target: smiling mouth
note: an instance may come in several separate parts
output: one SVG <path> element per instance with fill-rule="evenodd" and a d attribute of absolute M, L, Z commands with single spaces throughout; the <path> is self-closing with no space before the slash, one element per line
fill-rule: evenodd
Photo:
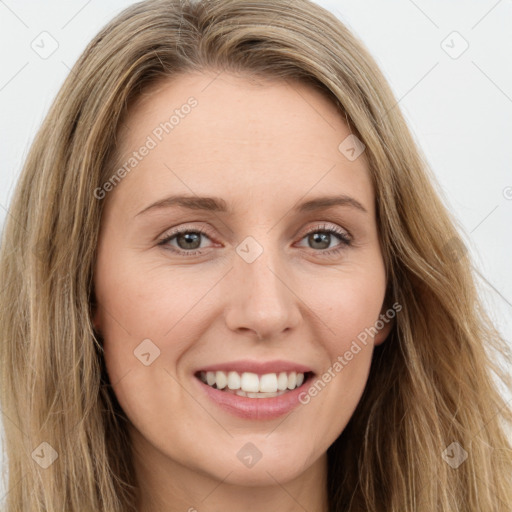
<path fill-rule="evenodd" d="M 223 392 L 249 398 L 273 398 L 287 393 L 300 387 L 313 376 L 313 372 L 300 373 L 295 371 L 274 373 L 258 374 L 250 372 L 239 373 L 235 371 L 201 371 L 194 375 L 205 384 L 213 388 Z"/>

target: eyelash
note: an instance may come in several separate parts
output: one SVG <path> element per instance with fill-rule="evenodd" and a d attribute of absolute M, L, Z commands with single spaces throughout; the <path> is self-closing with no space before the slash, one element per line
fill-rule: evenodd
<path fill-rule="evenodd" d="M 315 252 L 320 252 L 322 256 L 335 256 L 345 248 L 352 245 L 352 238 L 347 232 L 336 227 L 329 227 L 325 225 L 321 226 L 317 226 L 309 230 L 302 236 L 301 240 L 302 240 L 312 233 L 326 233 L 335 235 L 339 238 L 341 243 L 339 245 L 332 249 L 315 250 Z M 158 246 L 164 246 L 178 235 L 188 233 L 194 233 L 199 234 L 211 239 L 209 235 L 205 230 L 198 228 L 191 229 L 183 228 L 174 230 L 165 234 L 163 239 L 158 242 Z M 202 250 L 194 250 L 186 251 L 181 249 L 171 248 L 166 250 L 170 250 L 178 255 L 188 257 L 202 254 Z"/>

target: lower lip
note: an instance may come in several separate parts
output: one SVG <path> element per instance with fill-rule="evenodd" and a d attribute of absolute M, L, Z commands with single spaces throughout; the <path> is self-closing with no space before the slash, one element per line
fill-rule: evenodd
<path fill-rule="evenodd" d="M 249 398 L 222 391 L 212 387 L 204 383 L 198 378 L 194 376 L 194 379 L 210 399 L 226 412 L 245 419 L 256 420 L 263 420 L 274 419 L 289 413 L 300 404 L 299 397 L 306 389 L 312 377 L 312 374 L 308 374 L 301 386 L 276 397 L 266 398 Z"/>

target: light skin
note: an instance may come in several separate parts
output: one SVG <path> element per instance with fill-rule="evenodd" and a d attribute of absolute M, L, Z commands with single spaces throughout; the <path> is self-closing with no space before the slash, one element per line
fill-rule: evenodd
<path fill-rule="evenodd" d="M 114 391 L 129 420 L 135 454 L 134 463 L 140 487 L 138 510 L 212 512 L 218 510 L 279 511 L 313 510 L 327 512 L 327 450 L 344 429 L 359 402 L 368 378 L 373 347 L 386 339 L 389 323 L 309 402 L 274 420 L 250 420 L 231 415 L 198 390 L 193 372 L 203 366 L 242 359 L 262 361 L 282 359 L 309 366 L 319 378 L 385 310 L 385 268 L 379 242 L 372 185 L 364 153 L 352 162 L 337 147 L 351 132 L 332 104 L 316 90 L 294 81 L 263 81 L 257 85 L 241 75 L 190 72 L 163 83 L 133 105 L 120 136 L 120 154 L 126 157 L 139 148 L 153 131 L 192 95 L 199 103 L 106 197 L 93 284 L 98 305 L 92 320 L 104 339 L 106 366 Z M 173 206 L 154 208 L 138 214 L 150 205 L 172 195 L 222 198 L 231 213 Z M 298 205 L 325 196 L 352 198 L 343 204 L 303 211 L 295 210 Z M 146 338 L 160 350 L 160 355 L 147 367 L 133 353 Z M 250 235 L 264 251 L 250 264 L 235 249 Z M 249 441 L 262 453 L 261 459 L 249 469 L 236 455 Z M 173 227 L 191 233 L 193 239 L 177 236 L 159 245 Z M 324 230 L 337 229 L 342 237 Z"/>

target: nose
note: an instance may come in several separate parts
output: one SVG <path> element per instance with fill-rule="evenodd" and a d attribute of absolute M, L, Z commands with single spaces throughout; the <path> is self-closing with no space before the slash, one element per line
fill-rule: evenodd
<path fill-rule="evenodd" d="M 300 298 L 294 293 L 292 280 L 283 255 L 264 249 L 261 255 L 254 261 L 250 263 L 235 253 L 233 270 L 229 274 L 229 278 L 226 283 L 226 306 L 225 320 L 228 328 L 234 332 L 242 333 L 248 331 L 256 334 L 259 340 L 275 338 L 286 331 L 291 331 L 300 323 L 302 316 L 300 309 Z"/>

